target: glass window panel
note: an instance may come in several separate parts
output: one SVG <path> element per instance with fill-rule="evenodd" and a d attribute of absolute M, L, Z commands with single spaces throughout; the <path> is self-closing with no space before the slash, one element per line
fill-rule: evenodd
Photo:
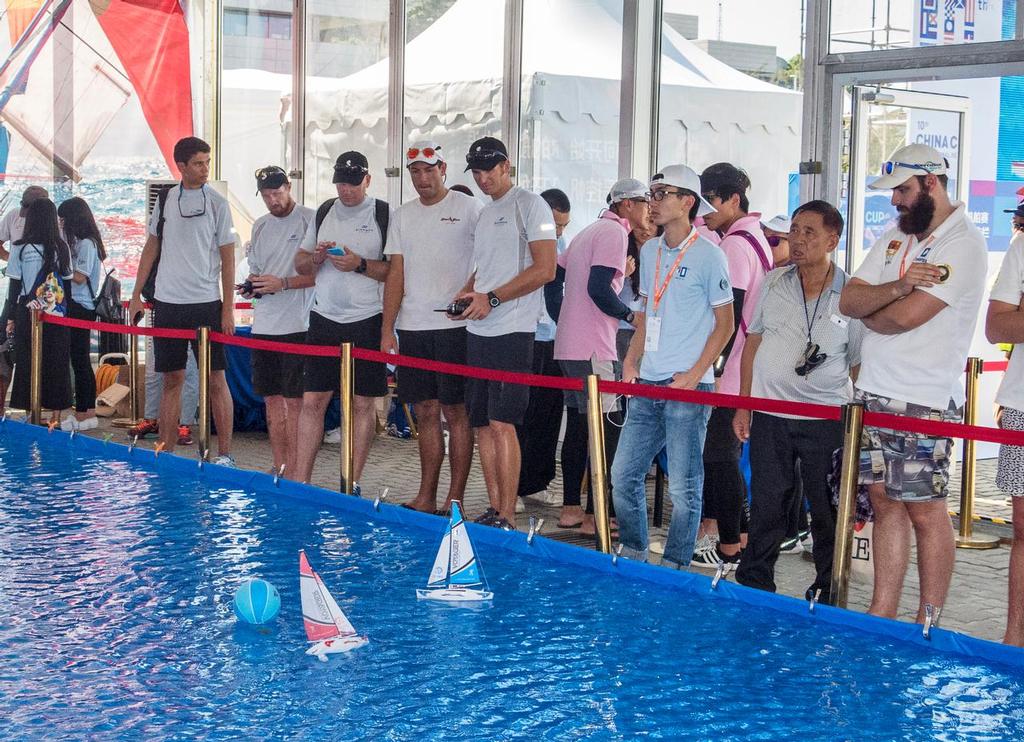
<path fill-rule="evenodd" d="M 845 0 L 830 3 L 830 53 L 841 53 L 910 47 L 964 44 L 983 41 L 1013 40 L 1016 35 L 1017 0 Z"/>
<path fill-rule="evenodd" d="M 524 7 L 522 99 L 518 183 L 538 193 L 550 188 L 559 188 L 569 196 L 574 217 L 567 231 L 567 237 L 592 221 L 606 205 L 605 197 L 618 175 L 619 121 L 622 35 L 622 3 L 611 0 L 526 0 Z"/>
<path fill-rule="evenodd" d="M 748 193 L 752 212 L 760 212 L 767 218 L 779 213 L 789 213 L 798 203 L 802 96 L 799 91 L 802 83 L 802 2 L 794 0 L 757 4 L 736 0 L 709 3 L 701 0 L 665 0 L 657 162 L 659 166 L 682 162 L 699 173 L 713 163 L 727 161 L 746 171 L 753 185 Z"/>
<path fill-rule="evenodd" d="M 306 204 L 314 206 L 337 193 L 332 181 L 334 163 L 338 155 L 349 150 L 361 151 L 369 161 L 371 177 L 370 194 L 384 199 L 387 189 L 384 171 L 386 164 L 388 83 L 388 28 L 389 0 L 312 0 L 307 3 L 306 44 L 306 100 L 304 186 Z"/>
<path fill-rule="evenodd" d="M 434 139 L 441 145 L 448 164 L 447 185 L 465 184 L 478 193 L 471 174 L 465 171 L 465 155 L 474 139 L 484 136 L 501 137 L 501 92 L 502 88 L 505 0 L 439 0 L 432 2 L 410 0 L 407 5 L 407 39 L 405 58 L 404 138 L 407 145 L 423 139 Z M 408 183 L 408 176 L 403 172 L 403 200 L 414 198 L 415 192 Z"/>

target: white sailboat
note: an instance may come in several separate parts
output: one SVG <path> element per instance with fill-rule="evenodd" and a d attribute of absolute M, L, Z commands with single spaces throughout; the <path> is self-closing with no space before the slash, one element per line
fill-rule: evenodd
<path fill-rule="evenodd" d="M 493 593 L 488 590 L 474 552 L 458 501 L 452 501 L 450 519 L 436 556 L 426 588 L 416 589 L 418 599 L 451 602 L 480 602 L 493 600 Z"/>
<path fill-rule="evenodd" d="M 348 652 L 368 643 L 368 638 L 357 634 L 353 626 L 339 606 L 320 577 L 312 568 L 303 549 L 299 551 L 300 572 L 300 590 L 304 627 L 309 641 L 313 643 L 305 653 L 317 657 L 326 663 L 328 654 Z"/>

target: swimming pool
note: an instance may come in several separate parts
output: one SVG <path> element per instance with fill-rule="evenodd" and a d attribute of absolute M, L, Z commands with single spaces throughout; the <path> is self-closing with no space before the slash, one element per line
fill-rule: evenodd
<path fill-rule="evenodd" d="M 316 737 L 326 739 L 631 739 L 645 734 L 655 738 L 775 739 L 793 732 L 815 739 L 1021 738 L 1024 733 L 1024 669 L 930 650 L 863 631 L 828 624 L 791 600 L 795 614 L 760 609 L 716 594 L 692 591 L 668 584 L 617 576 L 670 573 L 627 563 L 603 571 L 585 566 L 608 558 L 539 540 L 526 548 L 522 536 L 473 527 L 472 536 L 495 598 L 491 609 L 465 610 L 416 601 L 415 589 L 424 585 L 443 526 L 442 519 L 388 510 L 372 518 L 370 503 L 291 484 L 276 490 L 263 475 L 196 469 L 196 463 L 136 450 L 129 464 L 121 447 L 109 444 L 109 458 L 96 456 L 103 444 L 8 422 L 0 432 L 0 728 L 11 738 Z M 368 645 L 323 664 L 307 654 L 300 609 L 297 553 L 303 548 Z M 242 579 L 265 577 L 281 591 L 282 613 L 265 631 L 239 626 L 232 612 L 231 596 Z M 573 560 L 535 559 L 530 550 Z"/>

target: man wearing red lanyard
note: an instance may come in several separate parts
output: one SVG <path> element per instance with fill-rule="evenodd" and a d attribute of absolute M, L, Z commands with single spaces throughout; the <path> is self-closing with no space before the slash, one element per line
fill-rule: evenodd
<path fill-rule="evenodd" d="M 732 289 L 723 251 L 698 234 L 692 220 L 715 210 L 700 194 L 700 180 L 692 168 L 672 164 L 651 179 L 651 213 L 654 223 L 665 230 L 662 236 L 649 239 L 640 250 L 640 294 L 644 309 L 635 316 L 636 329 L 623 365 L 623 381 L 713 392 L 713 365 L 733 333 Z M 623 556 L 643 560 L 647 558 L 648 538 L 645 476 L 653 459 L 664 446 L 667 450 L 669 487 L 673 508 L 662 564 L 679 568 L 690 565 L 700 519 L 703 478 L 702 456 L 710 408 L 703 405 L 636 397 L 630 400 L 628 414 L 612 469 L 613 492 Z"/>
<path fill-rule="evenodd" d="M 897 149 L 882 167 L 882 175 L 868 187 L 877 190 L 892 190 L 892 203 L 899 212 L 897 227 L 884 234 L 873 247 L 842 293 L 840 311 L 866 325 L 856 394 L 868 411 L 886 412 L 932 420 L 960 421 L 964 396 L 961 380 L 986 282 L 987 250 L 984 239 L 969 219 L 963 203 L 951 202 L 946 191 L 948 163 L 937 150 L 918 143 Z M 867 485 L 875 516 L 873 543 L 875 568 L 874 592 L 869 613 L 895 618 L 909 559 L 911 528 L 916 536 L 921 594 L 916 621 L 922 622 L 929 611 L 936 621 L 948 592 L 955 556 L 955 541 L 945 502 L 953 440 L 867 427 L 860 461 L 860 484 Z"/>

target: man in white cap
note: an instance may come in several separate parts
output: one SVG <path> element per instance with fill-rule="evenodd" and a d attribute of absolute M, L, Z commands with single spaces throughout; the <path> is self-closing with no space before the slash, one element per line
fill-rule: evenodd
<path fill-rule="evenodd" d="M 640 294 L 644 299 L 644 308 L 635 318 L 637 328 L 624 363 L 623 380 L 689 390 L 714 391 L 713 365 L 733 333 L 732 288 L 724 252 L 698 234 L 692 220 L 715 210 L 700 194 L 701 182 L 694 170 L 682 165 L 672 165 L 653 176 L 651 183 L 651 211 L 654 223 L 665 229 L 662 236 L 649 240 L 641 250 Z M 630 400 L 629 412 L 612 469 L 614 501 L 619 524 L 619 535 L 625 557 L 647 559 L 648 541 L 645 477 L 655 456 L 663 447 L 667 448 L 669 488 L 673 511 L 662 563 L 679 569 L 690 564 L 701 514 L 703 475 L 702 453 L 710 410 L 707 406 L 634 397 Z"/>
<path fill-rule="evenodd" d="M 960 382 L 984 292 L 988 260 L 985 240 L 969 219 L 963 203 L 951 202 L 946 191 L 948 164 L 939 152 L 920 143 L 898 148 L 882 166 L 882 176 L 868 186 L 875 190 L 892 190 L 892 203 L 899 213 L 897 226 L 881 236 L 842 293 L 840 313 L 862 320 L 867 329 L 863 342 L 861 368 L 857 381 L 857 396 L 868 411 L 885 412 L 932 420 L 959 421 L 965 396 Z M 921 594 L 916 621 L 922 622 L 930 610 L 936 617 L 947 595 L 955 557 L 955 545 L 946 499 L 953 440 L 870 427 L 865 429 L 867 444 L 861 451 L 860 483 L 868 486 L 875 517 L 873 545 L 875 582 L 869 613 L 895 618 L 909 558 L 911 528 L 916 536 Z"/>
<path fill-rule="evenodd" d="M 407 148 L 406 167 L 419 198 L 405 203 L 394 214 L 385 253 L 391 261 L 384 287 L 381 350 L 443 362 L 466 363 L 466 322 L 451 322 L 443 311 L 472 273 L 474 232 L 483 205 L 475 198 L 448 189 L 445 185 L 447 166 L 440 143 L 425 140 Z M 448 496 L 440 512 L 447 512 L 452 499 L 462 500 L 472 458 L 473 442 L 464 403 L 464 378 L 402 366 L 397 371 L 399 398 L 414 407 L 419 434 L 417 439 L 421 462 L 421 477 L 418 495 L 404 507 L 431 513 L 437 511 L 436 497 L 441 467 L 445 454 L 441 414 L 448 423 L 450 479 Z"/>
<path fill-rule="evenodd" d="M 628 178 L 617 181 L 607 196 L 608 209 L 630 222 L 630 233 L 628 239 L 625 278 L 619 297 L 633 312 L 643 308 L 639 291 L 639 278 L 640 248 L 649 239 L 656 235 L 657 229 L 651 220 L 649 201 L 649 189 L 646 183 L 636 178 Z M 622 365 L 635 329 L 633 325 L 624 321 L 620 322 L 616 338 L 617 361 L 616 366 L 617 378 L 621 378 Z"/>

